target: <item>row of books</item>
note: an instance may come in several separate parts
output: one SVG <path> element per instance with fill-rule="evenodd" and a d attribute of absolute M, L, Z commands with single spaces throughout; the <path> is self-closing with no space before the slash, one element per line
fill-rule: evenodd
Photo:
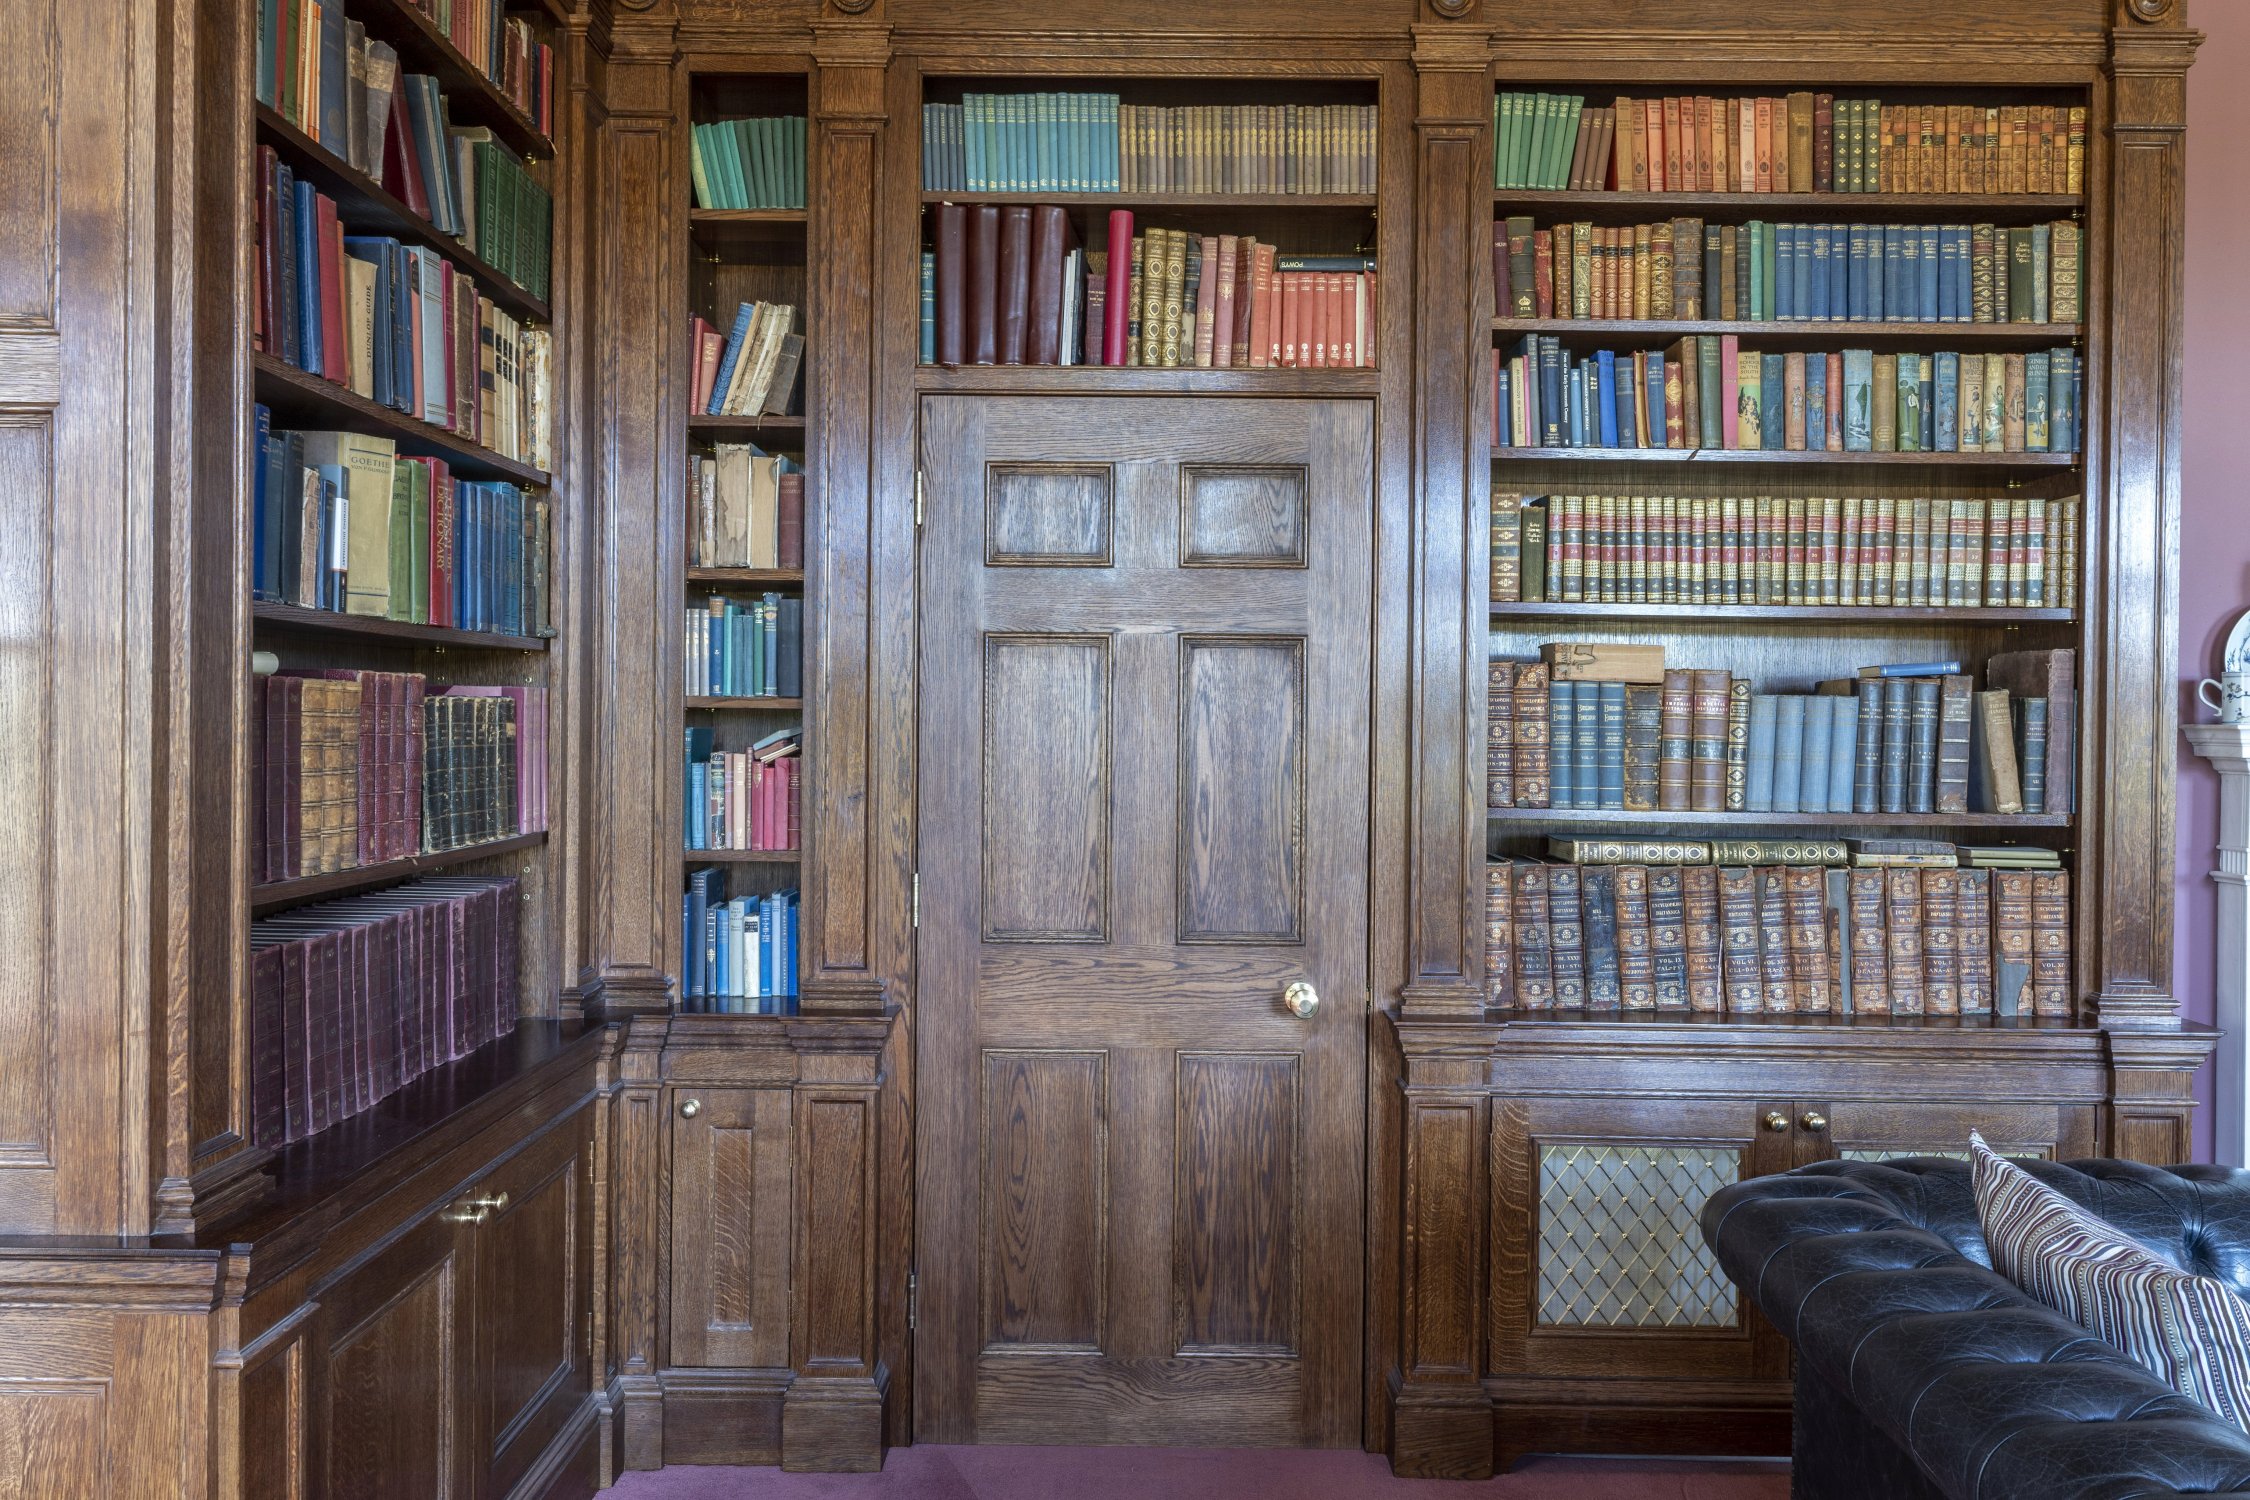
<path fill-rule="evenodd" d="M 252 589 L 258 599 L 411 623 L 518 635 L 551 636 L 551 501 L 512 482 L 458 480 L 442 459 L 397 454 L 394 440 L 356 432 L 276 430 L 267 406 L 256 406 L 252 474 Z"/>
<path fill-rule="evenodd" d="M 792 1014 L 796 1010 L 800 896 L 795 889 L 728 899 L 725 869 L 708 867 L 691 872 L 683 899 L 683 1008 L 697 1013 Z"/>
<path fill-rule="evenodd" d="M 391 410 L 453 432 L 505 457 L 545 468 L 551 464 L 549 394 L 551 339 L 547 331 L 522 324 L 480 292 L 474 278 L 438 252 L 387 237 L 347 236 L 333 200 L 295 176 L 270 148 L 259 148 L 260 186 L 257 198 L 257 296 L 253 310 L 253 346 Z"/>
<path fill-rule="evenodd" d="M 755 445 L 720 443 L 707 455 L 693 455 L 689 461 L 690 523 L 687 565 L 694 567 L 802 568 L 803 564 L 804 474 L 800 465 L 787 457 L 768 454 Z"/>
<path fill-rule="evenodd" d="M 691 319 L 691 347 L 695 355 L 691 410 L 712 415 L 788 414 L 795 405 L 805 339 L 797 330 L 797 310 L 793 305 L 758 301 L 739 303 L 731 328 L 725 332 L 698 316 Z"/>
<path fill-rule="evenodd" d="M 806 207 L 807 119 L 801 115 L 712 121 L 694 124 L 691 137 L 691 179 L 697 208 L 722 210 L 802 209 Z"/>
<path fill-rule="evenodd" d="M 250 924 L 250 1127 L 254 1145 L 279 1146 L 311 1136 L 371 1108 L 414 1079 L 513 1031 L 518 1015 L 519 884 L 515 878 L 459 876 L 423 879 L 375 892 L 295 908 Z"/>
<path fill-rule="evenodd" d="M 339 0 L 259 0 L 255 18 L 256 98 L 356 170 L 375 177 L 386 137 L 382 114 L 399 79 L 397 51 L 386 41 L 368 36 L 363 22 L 351 20 Z M 533 33 L 527 21 L 504 15 L 504 0 L 441 1 L 445 16 L 438 23 L 462 54 L 546 135 L 552 133 L 553 50 Z"/>
<path fill-rule="evenodd" d="M 540 685 L 430 687 L 423 675 L 336 668 L 288 671 L 253 678 L 253 881 L 264 883 L 369 866 L 543 830 L 547 827 L 546 690 Z"/>
<path fill-rule="evenodd" d="M 1527 602 L 1891 607 L 2076 608 L 2078 593 L 2079 498 L 1964 499 L 1878 496 L 1861 497 L 1624 495 L 1527 495 L 1499 491 L 1492 500 L 1490 598 L 1496 604 Z"/>
<path fill-rule="evenodd" d="M 933 211 L 935 246 L 923 262 L 922 356 L 936 364 L 1075 364 L 1167 368 L 1350 368 L 1374 364 L 1371 337 L 1377 326 L 1375 261 L 1369 256 L 1283 254 L 1249 236 L 1195 234 L 1149 226 L 1136 233 L 1132 212 L 1114 209 L 1108 216 L 1108 250 L 1085 252 L 1067 212 L 1058 206 L 996 208 L 940 204 Z"/>
<path fill-rule="evenodd" d="M 506 0 L 411 0 L 451 41 L 455 47 L 533 121 L 542 135 L 552 135 L 552 48 L 537 40 L 526 20 L 505 15 Z"/>
<path fill-rule="evenodd" d="M 1495 220 L 1493 238 L 1495 306 L 1517 318 L 1853 322 L 2077 323 L 2082 315 L 2082 232 L 2074 220 L 2027 226 L 1744 223 L 1714 226 L 1694 217 L 1619 227 L 1575 221 L 1537 230 L 1530 215 Z"/>
<path fill-rule="evenodd" d="M 2072 810 L 2076 654 L 2069 649 L 1998 653 L 1988 659 L 1984 692 L 1957 662 L 1864 667 L 1859 677 L 1826 681 L 1812 694 L 1758 694 L 1749 679 L 1718 669 L 1639 667 L 1650 648 L 1551 644 L 1540 662 L 1491 661 L 1488 666 L 1486 785 L 1488 807 L 1565 808 L 1635 812 L 2060 814 Z M 1623 651 L 1627 664 L 1612 671 L 1601 657 Z"/>
<path fill-rule="evenodd" d="M 1615 98 L 1611 105 L 1588 109 L 1583 95 L 1501 92 L 1493 105 L 1496 188 L 1595 191 L 1747 193 L 2082 194 L 2088 112 L 2083 106 L 1893 103 L 1799 90 L 1783 96 Z"/>
<path fill-rule="evenodd" d="M 1372 193 L 1376 188 L 1376 107 L 1311 104 L 1148 106 L 1122 104 L 1114 93 L 1040 93 L 1008 95 L 966 94 L 962 104 L 929 103 L 923 106 L 923 184 L 927 191 L 999 192 Z"/>
<path fill-rule="evenodd" d="M 1667 1011 L 1714 1014 L 2073 1017 L 2069 873 L 2062 871 L 1914 868 L 1829 869 L 1816 865 L 1569 865 L 1525 859 L 1487 865 L 1484 946 L 1488 999 L 1499 1008 L 1532 1011 Z"/>
<path fill-rule="evenodd" d="M 687 728 L 687 813 L 685 840 L 688 851 L 720 850 L 790 851 L 800 849 L 801 729 L 794 727 L 773 731 L 742 751 L 714 749 L 709 725 L 692 725 Z"/>
<path fill-rule="evenodd" d="M 1950 841 L 1909 838 L 1675 838 L 1550 836 L 1545 843 L 1548 863 L 1671 865 L 1808 865 L 1867 868 L 1903 867 L 1956 869 L 1993 868 L 2060 870 L 2062 866 L 2058 851 L 2036 845 L 1961 845 Z"/>
<path fill-rule="evenodd" d="M 1663 350 L 1577 351 L 1565 348 L 1557 335 L 1532 334 L 1507 352 L 1493 350 L 1494 446 L 1857 452 L 2078 452 L 2082 430 L 2083 358 L 2070 347 L 2028 352 L 1879 353 L 1868 349 L 1777 353 L 1741 349 L 1736 335 L 1689 335 Z"/>
<path fill-rule="evenodd" d="M 802 600 L 796 596 L 768 593 L 757 599 L 739 600 L 716 595 L 685 611 L 683 630 L 684 692 L 691 697 L 765 697 L 796 698 L 801 696 Z"/>

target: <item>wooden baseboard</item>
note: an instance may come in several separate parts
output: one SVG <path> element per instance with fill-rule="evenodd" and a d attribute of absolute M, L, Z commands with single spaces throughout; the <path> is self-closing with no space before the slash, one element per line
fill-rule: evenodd
<path fill-rule="evenodd" d="M 1666 1392 L 1659 1396 L 1614 1400 L 1495 1395 L 1490 1413 L 1495 1472 L 1505 1472 L 1523 1457 L 1536 1453 L 1572 1453 L 1787 1457 L 1791 1442 L 1791 1403 L 1787 1384 L 1747 1389 L 1731 1384 L 1727 1390 Z"/>
<path fill-rule="evenodd" d="M 590 1500 L 603 1486 L 601 1429 L 604 1403 L 591 1392 L 511 1492 L 508 1500 Z"/>
<path fill-rule="evenodd" d="M 783 1461 L 783 1402 L 792 1380 L 788 1370 L 721 1370 L 673 1368 L 661 1372 L 661 1447 L 663 1464 L 714 1465 L 777 1465 Z"/>
<path fill-rule="evenodd" d="M 881 1469 L 885 1451 L 883 1439 L 884 1385 L 876 1379 L 856 1378 L 800 1378 L 792 1383 L 783 1402 L 781 1467 L 794 1472 L 874 1472 Z"/>

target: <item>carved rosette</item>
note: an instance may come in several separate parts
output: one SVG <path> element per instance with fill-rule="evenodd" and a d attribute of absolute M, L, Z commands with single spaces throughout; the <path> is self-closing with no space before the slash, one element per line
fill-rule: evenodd
<path fill-rule="evenodd" d="M 2126 0 L 2125 11 L 2133 20 L 2148 24 L 2156 24 L 2171 20 L 2178 9 L 2178 0 Z"/>

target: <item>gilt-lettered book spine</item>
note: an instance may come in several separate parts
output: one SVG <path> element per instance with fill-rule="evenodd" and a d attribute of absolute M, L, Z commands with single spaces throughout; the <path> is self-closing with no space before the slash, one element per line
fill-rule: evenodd
<path fill-rule="evenodd" d="M 1496 860 L 1486 865 L 1484 956 L 1488 1003 L 1496 1008 L 1511 1009 L 1514 1002 L 1513 867 L 1510 861 Z"/>
<path fill-rule="evenodd" d="M 1548 893 L 1548 868 L 1536 861 L 1520 861 L 1513 866 L 1515 881 L 1513 909 L 1515 923 L 1516 1003 L 1523 1011 L 1552 1009 L 1554 1000 L 1549 946 L 1550 916 Z"/>
<path fill-rule="evenodd" d="M 1549 675 L 1545 663 L 1522 664 L 1517 670 L 1514 694 L 1515 732 L 1515 806 L 1541 810 L 1549 805 L 1548 762 Z"/>

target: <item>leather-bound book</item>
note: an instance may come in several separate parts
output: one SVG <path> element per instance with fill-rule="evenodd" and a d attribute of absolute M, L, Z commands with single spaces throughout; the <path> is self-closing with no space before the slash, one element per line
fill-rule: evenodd
<path fill-rule="evenodd" d="M 1023 365 L 1027 360 L 1032 274 L 1032 210 L 1029 206 L 1013 205 L 1000 208 L 996 362 L 1003 365 Z"/>
<path fill-rule="evenodd" d="M 1130 287 L 1134 218 L 1131 210 L 1117 209 L 1109 213 L 1103 306 L 1104 331 L 1102 346 L 1102 363 L 1107 366 L 1122 366 L 1128 363 L 1128 331 L 1131 314 Z"/>
<path fill-rule="evenodd" d="M 1929 868 L 1920 870 L 1924 1007 L 1926 1015 L 1959 1015 L 1961 1010 L 1958 919 L 1959 873 L 1956 869 Z"/>
<path fill-rule="evenodd" d="M 1991 870 L 1964 869 L 1957 872 L 1955 927 L 1961 1015 L 1989 1015 L 1993 1007 L 1994 981 L 1991 921 Z"/>
<path fill-rule="evenodd" d="M 1515 806 L 1522 808 L 1546 808 L 1549 804 L 1548 773 L 1549 746 L 1548 741 L 1549 687 L 1548 672 L 1544 663 L 1527 663 L 1517 668 L 1514 692 L 1515 756 Z"/>
<path fill-rule="evenodd" d="M 1077 233 L 1065 209 L 1051 204 L 1031 209 L 1029 302 L 1024 362 L 1036 365 L 1057 365 L 1063 363 L 1064 296 L 1076 289 L 1066 287 L 1064 272 L 1071 251 L 1077 248 Z"/>
<path fill-rule="evenodd" d="M 2033 1015 L 2033 872 L 2006 869 L 1993 871 L 1994 1014 L 2004 1016 Z"/>
<path fill-rule="evenodd" d="M 1621 1007 L 1621 988 L 1615 894 L 1617 866 L 1596 866 L 1580 869 L 1582 934 L 1585 954 L 1587 1010 L 1615 1011 Z"/>
<path fill-rule="evenodd" d="M 1639 865 L 1614 866 L 1614 882 L 1620 1002 L 1624 1010 L 1653 1010 L 1655 1002 L 1655 971 L 1652 934 L 1650 926 L 1650 869 Z"/>
<path fill-rule="evenodd" d="M 1654 684 L 1604 684 L 1586 686 L 1603 690 L 1621 688 L 1624 701 L 1624 730 L 1622 748 L 1622 809 L 1629 812 L 1657 811 L 1660 776 L 1660 759 L 1665 690 Z"/>
<path fill-rule="evenodd" d="M 2070 878 L 2067 872 L 2042 872 L 2031 875 L 2032 1011 L 2037 1017 L 2068 1020 L 2074 1017 L 2072 963 Z"/>
<path fill-rule="evenodd" d="M 1516 664 L 1502 659 L 1488 662 L 1487 744 L 1486 751 L 1486 796 L 1488 808 L 1511 808 L 1516 805 L 1514 691 Z"/>
<path fill-rule="evenodd" d="M 1918 1016 L 1925 1013 L 1925 999 L 1922 930 L 1921 870 L 1912 868 L 1890 868 L 1883 871 L 1886 884 L 1886 927 L 1889 967 L 1889 983 L 1892 1014 Z"/>
<path fill-rule="evenodd" d="M 803 568 L 804 495 L 804 475 L 800 473 L 783 473 L 777 479 L 777 565 L 783 569 Z"/>
<path fill-rule="evenodd" d="M 1720 1013 L 1724 1008 L 1719 870 L 1707 864 L 1690 865 L 1679 871 L 1682 880 L 1683 920 L 1687 1008 L 1700 1013 Z"/>
<path fill-rule="evenodd" d="M 1796 990 L 1788 938 L 1788 910 L 1783 867 L 1764 865 L 1752 867 L 1755 890 L 1762 1003 L 1764 1011 L 1779 1014 L 1793 1013 L 1796 1007 Z"/>
<path fill-rule="evenodd" d="M 1973 681 L 1968 675 L 1949 675 L 1941 680 L 1939 691 L 1934 800 L 1934 810 L 1941 813 L 1967 812 L 1972 722 Z"/>
<path fill-rule="evenodd" d="M 1691 810 L 1701 812 L 1724 812 L 1726 803 L 1728 721 L 1731 692 L 1731 678 L 1725 670 L 1696 669 L 1691 673 L 1692 723 L 1689 800 Z"/>
<path fill-rule="evenodd" d="M 1763 970 L 1754 871 L 1744 866 L 1717 866 L 1722 978 L 1726 1010 L 1730 1014 L 1754 1014 L 1763 1011 Z"/>
<path fill-rule="evenodd" d="M 1888 974 L 1888 944 L 1885 923 L 1885 871 L 1872 868 L 1856 868 L 1847 872 L 1848 965 L 1852 1012 L 1859 1014 L 1889 1014 L 1891 1007 Z"/>
<path fill-rule="evenodd" d="M 1533 859 L 1513 864 L 1515 887 L 1513 897 L 1516 1007 L 1525 1010 L 1551 1010 L 1553 1003 L 1552 971 L 1549 953 L 1548 867 Z"/>
<path fill-rule="evenodd" d="M 1581 871 L 1568 863 L 1548 866 L 1549 934 L 1549 953 L 1553 990 L 1553 1003 L 1556 1009 L 1583 1010 L 1587 1003 Z"/>
<path fill-rule="evenodd" d="M 1726 726 L 1724 781 L 1724 811 L 1746 810 L 1750 712 L 1752 703 L 1751 680 L 1745 677 L 1730 678 Z"/>
<path fill-rule="evenodd" d="M 1832 975 L 1825 917 L 1825 876 L 1821 866 L 1794 865 L 1783 867 L 1784 904 L 1787 915 L 1790 968 L 1796 1011 L 1808 1014 L 1828 1014 L 1834 1009 Z"/>
<path fill-rule="evenodd" d="M 1622 749 L 1625 717 L 1624 684 L 1574 685 L 1571 792 L 1573 807 L 1590 809 L 1622 806 Z M 1613 738 L 1619 748 L 1618 783 L 1608 781 L 1607 748 Z"/>
<path fill-rule="evenodd" d="M 1997 653 L 1986 661 L 1985 676 L 1987 690 L 2005 690 L 2020 698 L 2044 698 L 2047 703 L 2047 734 L 2045 746 L 2043 810 L 2049 813 L 2075 812 L 2074 767 L 2076 713 L 2075 650 L 2067 647 L 2032 651 Z"/>
<path fill-rule="evenodd" d="M 1694 712 L 1693 680 L 1688 669 L 1669 669 L 1664 672 L 1661 693 L 1661 729 L 1659 755 L 1658 808 L 1664 811 L 1690 811 Z"/>
<path fill-rule="evenodd" d="M 1484 948 L 1485 975 L 1488 1003 L 1497 1008 L 1510 1009 L 1514 1003 L 1513 861 L 1497 858 L 1486 865 Z"/>
<path fill-rule="evenodd" d="M 1659 1010 L 1684 1010 L 1688 1008 L 1685 886 L 1683 869 L 1678 866 L 1657 866 L 1647 870 L 1650 945 L 1653 958 L 1655 1008 Z"/>
<path fill-rule="evenodd" d="M 964 363 L 989 366 L 998 363 L 1000 330 L 1001 211 L 998 206 L 984 205 L 968 210 L 968 242 Z"/>

